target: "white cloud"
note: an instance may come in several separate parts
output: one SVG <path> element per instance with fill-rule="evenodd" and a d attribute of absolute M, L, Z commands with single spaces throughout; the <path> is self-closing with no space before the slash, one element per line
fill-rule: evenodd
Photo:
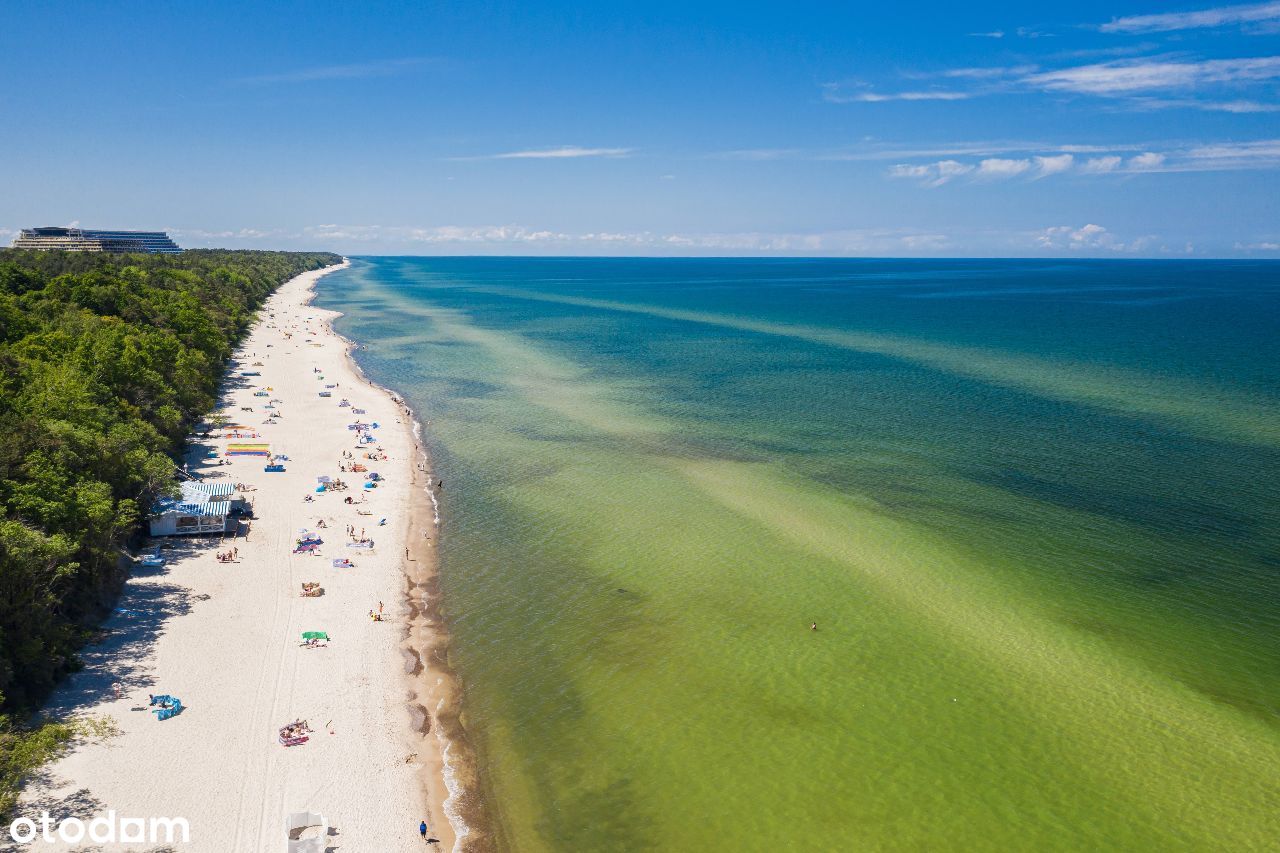
<path fill-rule="evenodd" d="M 929 187 L 936 187 L 975 170 L 972 165 L 964 164 L 954 160 L 942 160 L 933 163 L 913 165 L 901 164 L 890 167 L 887 174 L 891 177 L 914 179 Z"/>
<path fill-rule="evenodd" d="M 928 187 L 937 187 L 963 176 L 976 180 L 1006 179 L 1026 175 L 1036 180 L 1067 173 L 1089 176 L 1112 174 L 1202 172 L 1280 169 L 1280 138 L 1249 141 L 1194 145 L 1173 145 L 1162 151 L 1147 150 L 1145 145 L 1119 146 L 1056 146 L 1056 151 L 1032 154 L 1024 158 L 986 157 L 976 162 L 954 159 L 922 163 L 903 162 L 890 167 L 887 173 L 890 177 L 913 179 Z M 1082 161 L 1075 160 L 1072 151 L 1099 154 Z"/>
<path fill-rule="evenodd" d="M 1271 100 L 1235 96 L 1231 91 L 1269 85 L 1280 79 L 1280 55 L 1208 60 L 1149 56 L 1046 69 L 1034 65 L 963 67 L 925 74 L 905 73 L 907 79 L 946 79 L 948 88 L 922 88 L 896 92 L 873 91 L 866 83 L 824 85 L 824 99 L 833 103 L 860 103 L 894 101 L 960 100 L 1002 94 L 1038 92 L 1124 99 L 1141 109 L 1186 108 L 1239 113 L 1280 111 L 1280 105 Z"/>
<path fill-rule="evenodd" d="M 1128 166 L 1130 170 L 1145 170 L 1156 169 L 1163 165 L 1166 159 L 1166 155 L 1153 152 L 1145 152 L 1132 157 L 1128 161 Z"/>
<path fill-rule="evenodd" d="M 1280 139 L 1272 139 L 1240 143 L 1224 143 L 1194 147 L 1188 152 L 1188 156 L 1194 159 L 1238 159 L 1242 158 L 1271 160 L 1280 157 Z"/>
<path fill-rule="evenodd" d="M 1203 102 L 1196 105 L 1200 108 L 1207 110 L 1246 114 L 1247 113 L 1266 113 L 1280 111 L 1280 104 L 1269 104 L 1246 100 L 1238 100 L 1223 102 Z"/>
<path fill-rule="evenodd" d="M 1100 174 L 1112 172 L 1119 168 L 1122 162 L 1122 157 L 1114 155 L 1090 158 L 1080 167 L 1080 171 L 1089 174 Z"/>
<path fill-rule="evenodd" d="M 1248 244 L 1237 242 L 1234 247 L 1238 250 L 1255 251 L 1265 251 L 1269 252 L 1276 251 L 1280 251 L 1280 242 L 1270 241 L 1262 241 Z"/>
<path fill-rule="evenodd" d="M 861 83 L 855 86 L 862 91 L 845 92 L 840 84 L 828 83 L 823 86 L 823 99 L 828 102 L 840 104 L 853 103 L 870 103 L 894 101 L 954 101 L 963 100 L 973 97 L 972 93 L 951 90 L 935 90 L 907 91 L 891 93 L 880 93 L 869 91 Z"/>
<path fill-rule="evenodd" d="M 1280 138 L 1240 143 L 1220 143 L 1195 147 L 1186 152 L 1185 161 L 1175 164 L 1171 169 L 1181 171 L 1216 171 L 1250 169 L 1280 169 Z"/>
<path fill-rule="evenodd" d="M 1140 251 L 1148 245 L 1148 241 L 1144 239 L 1135 245 L 1127 245 L 1120 241 L 1103 226 L 1093 223 L 1088 223 L 1081 227 L 1069 226 L 1055 226 L 1044 229 L 1035 235 L 1035 242 L 1040 248 L 1050 250 L 1067 250 L 1075 252 L 1092 250 L 1125 251 Z"/>
<path fill-rule="evenodd" d="M 870 229 L 804 233 L 742 232 L 696 233 L 626 232 L 567 232 L 516 225 L 444 226 L 426 227 L 328 224 L 311 226 L 292 236 L 311 245 L 405 246 L 438 251 L 460 248 L 472 251 L 554 252 L 668 254 L 674 250 L 692 253 L 722 253 L 861 254 L 926 253 L 941 250 L 953 244 L 946 235 L 902 229 Z"/>
<path fill-rule="evenodd" d="M 1159 239 L 1153 235 L 1139 236 L 1127 241 L 1120 239 L 1105 227 L 1095 223 L 1089 223 L 1082 226 L 1053 226 L 1032 234 L 1034 244 L 1042 251 L 1066 251 L 1079 254 L 1125 253 L 1130 255 L 1143 254 L 1149 255 L 1155 252 Z"/>
<path fill-rule="evenodd" d="M 1190 108 L 1206 111 L 1245 114 L 1280 112 L 1280 103 L 1267 103 L 1244 99 L 1224 101 L 1185 99 L 1140 98 L 1133 100 L 1134 105 L 1142 109 Z"/>
<path fill-rule="evenodd" d="M 1002 39 L 1005 34 L 1003 31 L 995 30 L 997 31 L 983 32 L 974 32 L 967 34 L 972 37 L 979 37 L 997 39 Z"/>
<path fill-rule="evenodd" d="M 1044 177 L 1065 172 L 1071 169 L 1074 162 L 1074 156 L 1068 153 L 1051 156 L 1038 156 L 1034 157 L 1038 173 L 1037 177 Z"/>
<path fill-rule="evenodd" d="M 941 76 L 950 78 L 989 79 L 1029 74 L 1039 70 L 1037 65 L 1023 65 L 1022 66 L 1006 67 L 995 66 L 989 67 L 967 67 L 951 69 L 941 72 Z"/>
<path fill-rule="evenodd" d="M 1032 166 L 1032 161 L 1027 159 L 988 158 L 980 161 L 977 173 L 979 177 L 998 179 L 1014 177 L 1028 171 Z"/>
<path fill-rule="evenodd" d="M 1194 87 L 1207 84 L 1251 83 L 1272 80 L 1280 77 L 1280 56 L 1235 59 L 1188 61 L 1157 61 L 1143 60 L 1107 62 L 1036 73 L 1023 78 L 1026 84 L 1051 91 L 1108 96 L 1125 96 L 1143 92 Z"/>
<path fill-rule="evenodd" d="M 888 173 L 891 177 L 923 179 L 927 179 L 932 177 L 934 173 L 933 169 L 936 164 L 915 165 L 899 164 L 890 167 Z"/>
<path fill-rule="evenodd" d="M 244 77 L 236 81 L 245 84 L 300 83 L 326 80 L 355 79 L 392 76 L 412 71 L 436 60 L 424 57 L 418 57 L 359 63 L 323 66 L 278 73 Z"/>
<path fill-rule="evenodd" d="M 1190 12 L 1180 12 L 1134 16 L 1118 18 L 1100 27 L 1103 32 L 1140 33 L 1145 32 L 1166 32 L 1179 30 L 1265 22 L 1280 19 L 1280 2 L 1267 2 L 1258 4 L 1235 5 Z"/>
<path fill-rule="evenodd" d="M 501 153 L 479 159 L 562 159 L 604 157 L 616 158 L 628 156 L 634 149 L 630 148 L 589 148 L 574 146 L 565 146 L 557 148 L 525 150 Z"/>

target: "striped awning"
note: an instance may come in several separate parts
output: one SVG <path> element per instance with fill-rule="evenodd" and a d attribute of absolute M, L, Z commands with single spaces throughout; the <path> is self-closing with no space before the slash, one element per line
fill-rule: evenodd
<path fill-rule="evenodd" d="M 179 503 L 171 510 L 179 515 L 188 515 L 205 517 L 222 516 L 227 515 L 227 505 L 221 502 L 196 504 Z"/>
<path fill-rule="evenodd" d="M 182 486 L 185 497 L 189 491 L 203 494 L 209 496 L 225 496 L 234 493 L 235 489 L 233 484 L 226 482 L 216 482 L 212 483 L 200 482 L 184 482 Z"/>

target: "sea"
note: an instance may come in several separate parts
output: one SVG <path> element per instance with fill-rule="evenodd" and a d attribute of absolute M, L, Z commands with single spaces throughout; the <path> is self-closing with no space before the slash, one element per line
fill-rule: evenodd
<path fill-rule="evenodd" d="M 1265 850 L 1280 844 L 1280 263 L 1256 261 L 455 258 L 367 257 L 319 281 L 317 304 L 344 312 L 336 329 L 361 345 L 355 356 L 370 378 L 404 395 L 418 416 L 439 488 L 441 596 L 480 783 L 466 795 L 483 806 L 487 844 L 508 851 Z"/>

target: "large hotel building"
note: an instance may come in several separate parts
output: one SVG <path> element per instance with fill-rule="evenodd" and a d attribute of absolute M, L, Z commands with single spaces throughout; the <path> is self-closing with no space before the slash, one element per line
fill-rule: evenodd
<path fill-rule="evenodd" d="M 13 248 L 91 252 L 116 252 L 175 253 L 183 251 L 165 232 L 115 231 L 94 230 L 66 227 L 37 227 L 22 230 L 13 243 Z"/>

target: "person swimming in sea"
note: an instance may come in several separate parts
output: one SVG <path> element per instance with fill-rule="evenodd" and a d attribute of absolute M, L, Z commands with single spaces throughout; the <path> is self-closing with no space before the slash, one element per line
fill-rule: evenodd
<path fill-rule="evenodd" d="M 818 626 L 817 626 L 816 622 L 811 622 L 811 631 L 815 631 L 818 630 Z"/>

